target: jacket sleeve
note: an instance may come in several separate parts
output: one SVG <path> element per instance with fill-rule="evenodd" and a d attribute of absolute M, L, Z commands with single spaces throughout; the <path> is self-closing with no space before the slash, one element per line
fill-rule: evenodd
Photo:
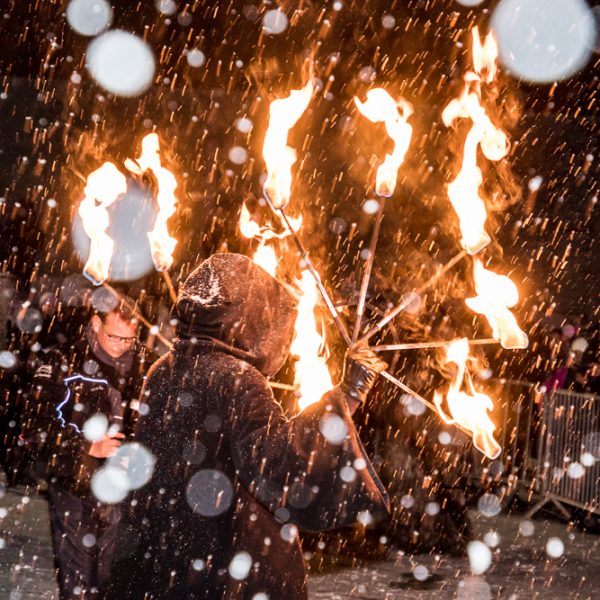
<path fill-rule="evenodd" d="M 252 496 L 283 520 L 290 520 L 306 530 L 320 531 L 356 522 L 358 513 L 368 511 L 373 514 L 387 513 L 389 501 L 357 434 L 343 393 L 336 387 L 319 401 L 290 420 L 285 417 L 263 376 L 250 366 L 239 374 L 230 392 L 231 453 L 240 481 Z"/>
<path fill-rule="evenodd" d="M 70 396 L 70 390 L 64 379 L 63 365 L 67 363 L 61 353 L 54 350 L 44 363 L 38 366 L 34 374 L 24 435 L 26 443 L 34 463 L 34 474 L 41 476 L 53 471 L 56 465 L 71 464 L 89 451 L 90 442 L 85 439 L 78 426 L 71 422 L 71 415 L 73 411 L 73 400 Z"/>

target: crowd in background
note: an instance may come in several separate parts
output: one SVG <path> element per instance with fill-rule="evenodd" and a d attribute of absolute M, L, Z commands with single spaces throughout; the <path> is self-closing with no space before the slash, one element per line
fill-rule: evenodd
<path fill-rule="evenodd" d="M 551 368 L 546 372 L 544 380 L 540 381 L 548 392 L 561 389 L 584 393 L 600 394 L 600 351 L 599 338 L 600 330 L 598 325 L 582 323 L 576 324 L 568 322 L 561 327 L 554 328 L 548 333 L 549 345 L 549 364 Z"/>

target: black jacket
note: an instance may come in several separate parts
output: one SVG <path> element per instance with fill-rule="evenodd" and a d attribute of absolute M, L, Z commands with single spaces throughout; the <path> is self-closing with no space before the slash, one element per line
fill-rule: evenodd
<path fill-rule="evenodd" d="M 216 254 L 202 264 L 185 282 L 177 306 L 180 336 L 173 349 L 154 365 L 144 386 L 150 413 L 140 418 L 135 438 L 155 454 L 157 460 L 152 481 L 136 493 L 122 525 L 112 572 L 111 599 L 249 599 L 262 592 L 274 599 L 306 599 L 305 568 L 296 529 L 322 530 L 354 523 L 359 511 L 386 512 L 388 499 L 372 468 L 354 428 L 344 395 L 338 388 L 291 420 L 285 418 L 265 378 L 277 371 L 288 354 L 296 315 L 293 301 L 284 288 L 245 256 Z"/>
<path fill-rule="evenodd" d="M 32 469 L 34 476 L 56 480 L 62 488 L 84 499 L 93 500 L 90 488 L 90 477 L 105 461 L 89 455 L 90 443 L 82 433 L 84 423 L 95 413 L 104 413 L 110 423 L 126 434 L 131 432 L 136 413 L 130 408 L 131 401 L 138 399 L 146 372 L 153 357 L 145 350 L 129 351 L 116 360 L 107 355 L 94 342 L 93 334 L 90 330 L 85 338 L 72 345 L 67 345 L 48 351 L 35 372 L 27 408 L 27 418 L 24 428 L 24 436 L 29 452 L 35 463 Z"/>

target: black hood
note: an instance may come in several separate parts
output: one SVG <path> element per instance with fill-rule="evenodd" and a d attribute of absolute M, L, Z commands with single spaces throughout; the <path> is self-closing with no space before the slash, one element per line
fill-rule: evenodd
<path fill-rule="evenodd" d="M 246 360 L 267 377 L 279 370 L 287 357 L 293 337 L 295 320 L 297 313 L 295 300 L 282 284 L 267 273 L 249 258 L 243 255 L 217 253 L 207 259 L 192 272 L 181 288 L 174 313 L 179 321 L 177 332 L 180 338 L 194 338 L 214 340 L 216 348 L 229 352 Z"/>

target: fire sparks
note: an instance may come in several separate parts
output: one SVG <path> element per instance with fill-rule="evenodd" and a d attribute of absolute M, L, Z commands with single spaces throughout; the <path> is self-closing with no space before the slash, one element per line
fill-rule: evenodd
<path fill-rule="evenodd" d="M 84 275 L 96 285 L 100 285 L 108 278 L 110 263 L 112 258 L 114 243 L 110 236 L 106 233 L 109 223 L 108 207 L 114 203 L 118 197 L 126 192 L 127 188 L 126 178 L 113 163 L 107 162 L 89 175 L 84 190 L 84 198 L 79 207 L 78 212 L 82 220 L 84 229 L 90 240 L 90 250 L 84 269 Z"/>
<path fill-rule="evenodd" d="M 324 356 L 325 340 L 319 333 L 314 311 L 319 295 L 314 279 L 308 270 L 303 270 L 298 285 L 302 294 L 298 304 L 298 314 L 295 325 L 295 338 L 290 351 L 299 357 L 295 365 L 295 384 L 298 388 L 299 396 L 299 405 L 300 411 L 320 400 L 325 393 L 333 388 L 331 377 L 326 364 L 326 356 Z"/>
<path fill-rule="evenodd" d="M 169 235 L 167 223 L 170 217 L 175 213 L 177 200 L 174 193 L 178 183 L 172 172 L 162 166 L 159 151 L 159 139 L 157 133 L 150 133 L 142 139 L 142 152 L 135 162 L 130 159 L 125 160 L 125 166 L 133 172 L 142 173 L 150 170 L 157 179 L 157 201 L 159 209 L 155 222 L 153 230 L 147 233 L 150 244 L 152 257 L 157 271 L 167 271 L 173 265 L 173 253 L 177 244 L 177 240 Z"/>
<path fill-rule="evenodd" d="M 398 171 L 403 162 L 412 137 L 412 126 L 406 121 L 413 113 L 412 105 L 403 99 L 396 101 L 383 88 L 375 88 L 367 92 L 367 100 L 363 103 L 357 97 L 353 98 L 360 113 L 373 123 L 383 122 L 390 137 L 394 142 L 394 149 L 392 154 L 386 154 L 385 160 L 378 168 L 376 178 L 376 191 L 379 196 L 391 197 L 396 187 Z"/>
<path fill-rule="evenodd" d="M 528 344 L 528 337 L 519 327 L 515 318 L 509 309 L 515 306 L 519 298 L 518 290 L 514 283 L 506 276 L 487 270 L 479 259 L 474 259 L 473 274 L 477 296 L 465 300 L 468 307 L 475 312 L 485 316 L 492 329 L 494 338 L 499 340 L 503 347 L 509 349 L 526 348 Z"/>
<path fill-rule="evenodd" d="M 442 419 L 449 424 L 456 423 L 472 433 L 474 446 L 492 460 L 500 455 L 501 449 L 493 436 L 495 426 L 488 413 L 493 410 L 493 403 L 489 396 L 475 390 L 467 369 L 467 362 L 469 358 L 469 346 L 467 338 L 463 338 L 452 342 L 448 348 L 445 363 L 455 363 L 457 370 L 451 382 L 446 397 L 447 403 L 450 413 L 449 417 L 442 408 L 443 394 L 436 390 L 434 397 L 435 404 Z M 467 392 L 462 389 L 466 379 Z"/>
<path fill-rule="evenodd" d="M 291 169 L 297 158 L 295 150 L 287 145 L 287 139 L 290 129 L 295 125 L 307 108 L 313 93 L 313 83 L 311 78 L 304 87 L 299 90 L 292 90 L 288 97 L 276 100 L 271 103 L 269 113 L 269 123 L 263 146 L 263 155 L 267 169 L 267 178 L 264 185 L 265 195 L 275 209 L 285 208 L 289 202 L 291 194 L 292 174 Z"/>
<path fill-rule="evenodd" d="M 505 133 L 494 125 L 481 104 L 481 81 L 492 82 L 496 69 L 497 46 L 491 33 L 482 46 L 478 31 L 475 27 L 473 33 L 473 59 L 476 72 L 468 72 L 465 77 L 465 87 L 460 97 L 451 101 L 443 111 L 442 118 L 445 125 L 450 127 L 458 118 L 469 118 L 472 122 L 472 126 L 466 138 L 461 168 L 457 176 L 448 186 L 448 196 L 459 218 L 463 245 L 469 254 L 475 255 L 490 243 L 490 237 L 485 230 L 487 213 L 484 199 L 479 195 L 479 189 L 483 181 L 482 173 L 477 164 L 477 148 L 480 147 L 487 160 L 499 161 L 508 153 L 509 145 Z"/>

